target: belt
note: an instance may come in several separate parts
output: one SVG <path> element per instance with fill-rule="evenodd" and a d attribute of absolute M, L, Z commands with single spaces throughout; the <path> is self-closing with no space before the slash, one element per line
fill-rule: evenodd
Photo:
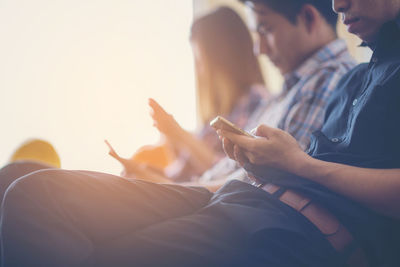
<path fill-rule="evenodd" d="M 348 249 L 355 244 L 353 236 L 339 220 L 330 212 L 325 208 L 317 203 L 312 201 L 311 199 L 291 189 L 284 189 L 272 183 L 263 184 L 263 183 L 254 182 L 253 185 L 262 189 L 272 195 L 279 191 L 280 195 L 279 200 L 299 212 L 313 224 L 325 237 L 336 251 L 340 253 L 344 253 Z M 368 267 L 369 265 L 364 252 L 360 247 L 356 247 L 348 256 L 347 265 L 353 267 Z"/>

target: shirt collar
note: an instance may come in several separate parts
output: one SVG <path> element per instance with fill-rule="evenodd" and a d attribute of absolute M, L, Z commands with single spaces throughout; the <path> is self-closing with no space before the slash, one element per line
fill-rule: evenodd
<path fill-rule="evenodd" d="M 307 59 L 298 67 L 293 71 L 284 75 L 284 81 L 283 92 L 291 89 L 302 77 L 306 77 L 314 73 L 317 69 L 321 67 L 321 64 L 325 62 L 336 58 L 342 53 L 347 50 L 347 46 L 344 40 L 340 39 L 336 39 L 329 43 L 320 49 Z"/>

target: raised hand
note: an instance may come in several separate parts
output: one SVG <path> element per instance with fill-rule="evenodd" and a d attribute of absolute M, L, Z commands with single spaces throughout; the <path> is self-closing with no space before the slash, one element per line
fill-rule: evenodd
<path fill-rule="evenodd" d="M 157 183 L 170 183 L 171 181 L 160 171 L 151 167 L 146 164 L 137 162 L 133 159 L 124 158 L 118 155 L 118 154 L 107 140 L 104 140 L 109 148 L 109 154 L 117 160 L 123 165 L 123 170 L 121 176 L 128 178 L 132 178 L 146 180 Z"/>
<path fill-rule="evenodd" d="M 153 99 L 149 99 L 149 104 L 152 109 L 151 115 L 154 121 L 154 126 L 158 128 L 159 131 L 165 135 L 172 146 L 178 150 L 187 152 L 190 156 L 188 160 L 195 166 L 197 174 L 205 171 L 213 165 L 215 161 L 215 154 L 213 148 L 208 146 L 208 144 L 198 138 L 193 134 L 183 129 L 176 121 L 173 116 L 169 114 Z"/>
<path fill-rule="evenodd" d="M 180 138 L 184 131 L 182 128 L 173 117 L 173 116 L 165 111 L 155 100 L 150 98 L 148 103 L 152 110 L 150 114 L 153 119 L 153 124 L 158 130 L 169 138 L 175 140 Z"/>

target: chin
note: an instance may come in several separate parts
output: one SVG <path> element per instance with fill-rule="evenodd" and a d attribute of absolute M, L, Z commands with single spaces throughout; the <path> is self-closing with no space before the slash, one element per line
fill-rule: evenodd
<path fill-rule="evenodd" d="M 366 30 L 362 32 L 356 33 L 357 36 L 365 42 L 368 43 L 373 43 L 378 39 L 378 35 L 380 27 L 376 28 L 377 27 L 371 27 Z"/>
<path fill-rule="evenodd" d="M 376 34 L 374 35 L 369 35 L 357 34 L 358 37 L 362 40 L 368 44 L 374 43 L 377 39 L 377 35 Z"/>

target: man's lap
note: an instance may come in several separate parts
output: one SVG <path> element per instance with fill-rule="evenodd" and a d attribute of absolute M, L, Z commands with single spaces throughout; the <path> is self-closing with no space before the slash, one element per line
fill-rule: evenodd
<path fill-rule="evenodd" d="M 298 221 L 294 221 L 290 208 L 286 211 L 279 208 L 276 202 L 266 196 L 265 192 L 248 184 L 237 181 L 232 181 L 226 185 L 214 195 L 208 204 L 193 214 L 172 219 L 162 223 L 153 225 L 135 232 L 101 248 L 102 252 L 111 251 L 116 257 L 108 260 L 112 262 L 118 262 L 120 266 L 126 266 L 122 264 L 135 257 L 134 263 L 139 265 L 164 266 L 165 262 L 175 266 L 218 266 L 339 266 L 337 256 L 330 246 L 308 222 L 302 218 Z M 108 262 L 105 258 L 99 257 L 99 262 Z"/>
<path fill-rule="evenodd" d="M 119 177 L 101 173 L 54 170 L 39 172 L 21 179 L 7 193 L 4 205 L 2 230 L 6 261 L 21 253 L 34 252 L 33 260 L 38 260 L 38 254 L 50 258 L 49 249 L 54 248 L 55 260 L 78 255 L 75 261 L 68 262 L 71 266 L 79 262 L 96 262 L 96 266 L 118 261 L 122 264 L 142 263 L 157 265 L 165 263 L 194 265 L 201 262 L 209 264 L 223 264 L 254 261 L 262 264 L 277 262 L 308 262 L 306 255 L 314 254 L 314 262 L 325 260 L 332 255 L 329 247 L 308 222 L 299 216 L 294 222 L 293 211 L 269 197 L 267 193 L 250 185 L 236 181 L 229 183 L 213 195 L 203 188 L 190 188 L 174 185 L 159 185 L 141 181 L 129 181 Z M 277 259 L 270 255 L 273 250 L 276 255 L 287 253 L 285 259 Z M 309 242 L 320 242 L 317 246 L 303 246 Z M 34 227 L 36 231 L 23 233 Z M 285 236 L 285 241 L 277 236 L 277 231 L 281 237 Z M 31 243 L 25 247 L 27 237 Z M 13 242 L 21 238 L 20 243 Z"/>

